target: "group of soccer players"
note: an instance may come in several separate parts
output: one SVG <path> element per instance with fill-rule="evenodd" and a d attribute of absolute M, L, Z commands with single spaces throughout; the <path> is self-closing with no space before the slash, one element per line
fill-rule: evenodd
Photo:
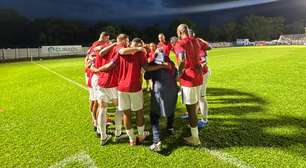
<path fill-rule="evenodd" d="M 116 141 L 128 136 L 130 145 L 136 145 L 144 141 L 151 133 L 145 130 L 144 113 L 144 101 L 142 88 L 143 74 L 153 72 L 153 77 L 146 79 L 151 81 L 152 88 L 151 97 L 151 114 L 156 109 L 161 112 L 156 116 L 168 116 L 168 120 L 167 129 L 170 134 L 174 134 L 173 123 L 178 91 L 172 89 L 174 94 L 170 93 L 171 88 L 176 88 L 177 82 L 180 87 L 180 93 L 182 97 L 182 101 L 186 106 L 188 114 L 187 116 L 191 130 L 191 136 L 184 138 L 185 143 L 192 145 L 201 145 L 197 126 L 201 127 L 207 124 L 207 117 L 208 109 L 206 97 L 206 88 L 209 72 L 207 64 L 207 52 L 210 48 L 207 42 L 196 36 L 186 24 L 182 24 L 177 27 L 177 37 L 172 37 L 169 43 L 167 42 L 164 34 L 158 34 L 159 44 L 157 45 L 153 43 L 146 44 L 139 38 L 134 38 L 130 44 L 128 35 L 124 34 L 117 35 L 116 41 L 111 41 L 108 33 L 102 32 L 98 41 L 94 42 L 88 51 L 84 64 L 85 64 L 86 80 L 89 89 L 90 107 L 94 128 L 97 134 L 100 138 L 100 144 L 105 145 L 112 137 L 107 131 L 107 110 L 110 103 L 116 106 L 115 119 L 115 130 L 113 140 Z M 159 136 L 159 127 L 155 124 L 159 117 L 151 118 L 155 116 L 150 114 L 153 133 L 153 143 L 149 148 L 154 151 L 160 151 L 161 147 L 161 142 Z M 136 114 L 137 135 L 135 135 L 132 126 L 132 115 Z M 197 107 L 199 106 L 204 118 L 198 121 L 197 116 Z M 169 58 L 170 52 L 174 52 L 176 56 L 176 63 L 174 64 Z M 169 108 L 165 102 L 173 102 L 174 108 Z M 122 120 L 126 129 L 125 134 L 122 130 Z M 167 74 L 166 79 L 160 76 Z M 175 82 L 169 83 L 170 79 Z M 155 94 L 158 92 L 163 92 L 165 93 Z M 167 89 L 158 89 L 162 87 Z M 149 81 L 146 86 L 150 85 Z"/>

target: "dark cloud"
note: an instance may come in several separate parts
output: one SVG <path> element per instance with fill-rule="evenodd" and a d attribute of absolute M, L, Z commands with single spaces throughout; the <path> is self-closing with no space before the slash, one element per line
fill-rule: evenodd
<path fill-rule="evenodd" d="M 136 13 L 140 11 L 150 11 L 155 10 L 157 2 L 161 2 L 158 0 L 126 0 L 128 1 L 120 0 L 28 0 L 24 1 L 16 0 L 0 0 L 0 7 L 5 8 L 12 8 L 18 11 L 22 14 L 32 18 L 51 17 L 62 17 L 70 19 L 93 20 L 104 20 L 119 19 L 123 17 L 127 17 L 137 15 Z"/>
<path fill-rule="evenodd" d="M 150 23 L 163 23 L 162 21 L 168 22 L 177 16 L 186 16 L 192 18 L 196 18 L 194 21 L 205 20 L 205 24 L 208 24 L 216 22 L 225 22 L 228 20 L 234 20 L 250 14 L 257 14 L 271 16 L 282 16 L 290 18 L 306 17 L 305 10 L 306 4 L 305 0 L 280 0 L 276 2 L 262 5 L 234 8 L 225 10 L 221 8 L 215 11 L 210 11 L 209 5 L 215 4 L 217 3 L 224 7 L 224 2 L 235 2 L 236 4 L 243 3 L 247 1 L 258 2 L 266 0 L 182 0 L 0 0 L 0 8 L 13 8 L 22 14 L 31 18 L 58 17 L 69 19 L 90 20 L 88 21 L 108 20 L 112 21 L 119 20 L 125 20 L 121 23 L 139 24 Z"/>

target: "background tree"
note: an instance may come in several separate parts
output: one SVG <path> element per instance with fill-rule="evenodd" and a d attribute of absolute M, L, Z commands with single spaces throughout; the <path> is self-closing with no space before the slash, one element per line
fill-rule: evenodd
<path fill-rule="evenodd" d="M 306 26 L 306 22 L 303 20 L 298 20 L 300 21 L 295 21 L 292 23 L 286 25 L 285 28 L 285 32 L 289 34 L 304 34 L 305 32 L 304 26 L 305 28 Z"/>
<path fill-rule="evenodd" d="M 252 15 L 244 18 L 242 24 L 242 28 L 241 33 L 252 40 L 270 40 L 278 38 L 279 36 L 280 35 L 284 33 L 284 18 L 280 17 L 270 17 L 256 16 Z"/>
<path fill-rule="evenodd" d="M 240 29 L 240 25 L 234 22 L 229 22 L 225 24 L 221 29 L 222 32 L 218 32 L 221 33 L 221 37 L 219 38 L 222 38 L 224 42 L 225 41 L 234 41 L 241 36 L 239 34 Z"/>
<path fill-rule="evenodd" d="M 16 11 L 7 9 L 9 10 L 0 10 L 0 46 L 5 47 L 19 46 L 28 45 L 26 46 L 33 44 L 35 41 L 35 37 L 33 36 L 33 32 L 31 28 L 31 21 L 17 13 Z"/>
<path fill-rule="evenodd" d="M 109 22 L 100 21 L 93 25 L 85 24 L 81 22 L 61 19 L 57 18 L 47 18 L 30 20 L 13 10 L 5 9 L 7 10 L 1 9 L 0 12 L 0 48 L 29 47 L 38 47 L 44 45 L 71 45 L 75 44 L 87 46 L 98 39 L 99 36 L 102 31 L 110 32 L 111 38 L 115 38 L 120 33 L 125 33 L 129 35 L 131 39 L 135 37 L 140 37 L 146 42 L 158 42 L 157 34 L 164 32 L 168 40 L 172 36 L 176 35 L 176 29 L 179 24 L 184 23 L 194 30 L 197 35 L 211 42 L 226 41 L 234 41 L 238 38 L 248 38 L 253 41 L 278 39 L 280 34 L 299 34 L 304 33 L 305 20 L 300 20 L 285 24 L 285 19 L 281 17 L 267 17 L 251 15 L 244 18 L 239 22 L 229 22 L 222 25 L 211 25 L 208 27 L 201 27 L 191 20 L 187 18 L 182 17 L 174 20 L 167 25 L 160 26 L 157 24 L 144 28 L 138 29 L 132 26 L 124 25 L 119 25 Z"/>
<path fill-rule="evenodd" d="M 164 32 L 159 26 L 160 25 L 155 24 L 154 26 L 151 26 L 144 29 L 142 35 L 143 40 L 148 43 L 151 42 L 156 42 L 154 43 L 158 42 L 158 34 Z M 166 38 L 169 39 L 169 37 Z"/>

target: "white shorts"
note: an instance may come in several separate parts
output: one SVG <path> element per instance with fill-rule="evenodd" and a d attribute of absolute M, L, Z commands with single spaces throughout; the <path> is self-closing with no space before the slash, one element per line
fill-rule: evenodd
<path fill-rule="evenodd" d="M 200 94 L 201 97 L 205 97 L 206 96 L 206 92 L 207 88 L 208 78 L 209 78 L 211 74 L 210 75 L 210 70 L 205 74 L 203 76 L 203 83 L 201 87 Z"/>
<path fill-rule="evenodd" d="M 94 95 L 94 90 L 91 86 L 91 88 L 88 87 L 89 95 L 89 100 L 92 101 L 96 101 L 97 100 L 95 94 Z M 86 86 L 88 86 L 88 78 L 85 72 L 85 78 L 86 82 L 85 80 Z"/>
<path fill-rule="evenodd" d="M 89 94 L 89 100 L 92 101 L 96 101 L 97 99 L 94 93 L 94 92 L 93 88 L 88 88 Z"/>
<path fill-rule="evenodd" d="M 181 93 L 182 98 L 182 102 L 183 104 L 192 105 L 198 103 L 200 97 L 200 93 L 202 85 L 194 87 L 185 87 L 183 86 L 181 87 L 182 91 L 182 95 Z"/>
<path fill-rule="evenodd" d="M 126 110 L 137 111 L 143 109 L 143 94 L 142 90 L 138 92 L 122 92 L 118 91 L 118 110 L 122 111 Z"/>
<path fill-rule="evenodd" d="M 104 100 L 102 101 L 106 103 L 110 103 L 114 100 L 118 99 L 118 92 L 117 87 L 109 88 L 101 88 L 100 86 L 99 91 L 99 95 L 101 95 L 99 98 L 98 96 L 99 100 Z"/>
<path fill-rule="evenodd" d="M 102 97 L 102 96 L 99 90 L 98 81 L 98 76 L 94 74 L 92 77 L 91 83 L 92 85 L 92 89 L 93 95 L 95 98 L 95 100 L 97 100 Z"/>

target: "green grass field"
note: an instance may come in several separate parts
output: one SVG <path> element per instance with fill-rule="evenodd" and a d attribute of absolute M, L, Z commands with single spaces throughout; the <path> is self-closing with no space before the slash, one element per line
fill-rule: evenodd
<path fill-rule="evenodd" d="M 144 144 L 136 147 L 127 146 L 127 140 L 118 144 L 112 143 L 102 147 L 92 130 L 90 114 L 88 110 L 88 92 L 36 64 L 28 62 L 0 64 L 0 167 L 58 167 L 62 166 L 73 167 L 211 167 L 268 167 L 306 167 L 306 47 L 298 46 L 286 46 L 282 47 L 254 47 L 215 49 L 209 52 L 209 63 L 212 70 L 212 75 L 209 81 L 208 95 L 209 107 L 209 125 L 199 131 L 203 147 L 196 148 L 183 145 L 182 137 L 189 134 L 189 129 L 179 117 L 185 110 L 184 106 L 178 101 L 175 125 L 176 134 L 164 140 L 165 148 L 162 153 L 153 153 L 146 148 L 151 144 L 150 140 Z M 80 84 L 84 84 L 83 59 L 79 58 L 41 61 L 36 62 Z M 150 129 L 148 116 L 149 108 L 149 97 L 147 93 L 145 97 L 146 122 L 147 128 Z"/>

